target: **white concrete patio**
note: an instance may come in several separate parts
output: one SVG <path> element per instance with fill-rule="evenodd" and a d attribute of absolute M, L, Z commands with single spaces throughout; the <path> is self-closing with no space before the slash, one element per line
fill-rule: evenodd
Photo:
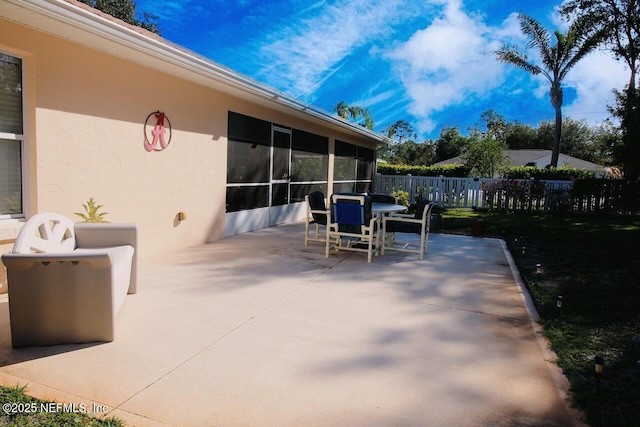
<path fill-rule="evenodd" d="M 38 397 L 76 403 L 105 405 L 110 412 L 133 426 L 564 426 L 577 424 L 562 397 L 557 370 L 545 360 L 551 356 L 540 345 L 521 291 L 499 240 L 431 234 L 428 253 L 421 262 L 416 255 L 390 252 L 366 264 L 366 254 L 340 252 L 325 260 L 323 244 L 303 245 L 303 224 L 293 224 L 249 233 L 142 262 L 137 295 L 128 296 L 118 320 L 115 342 L 16 349 L 11 347 L 7 299 L 0 299 L 0 385 L 27 385 L 27 391 Z"/>

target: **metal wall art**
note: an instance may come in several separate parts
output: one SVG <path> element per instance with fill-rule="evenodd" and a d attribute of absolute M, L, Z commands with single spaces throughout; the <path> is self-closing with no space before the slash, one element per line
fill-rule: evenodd
<path fill-rule="evenodd" d="M 156 111 L 147 116 L 144 127 L 144 146 L 147 151 L 161 151 L 167 148 L 171 140 L 172 134 L 172 130 L 170 122 L 164 112 Z M 154 120 L 151 118 L 155 117 L 155 125 L 153 124 Z M 151 142 L 149 142 L 149 136 L 151 136 Z M 168 138 L 166 133 L 168 127 Z"/>

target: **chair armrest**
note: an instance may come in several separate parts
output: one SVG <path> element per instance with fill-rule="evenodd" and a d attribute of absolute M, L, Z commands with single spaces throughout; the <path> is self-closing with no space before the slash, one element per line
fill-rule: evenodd
<path fill-rule="evenodd" d="M 65 253 L 60 253 L 56 254 L 50 253 L 16 254 L 11 253 L 2 255 L 2 261 L 8 270 L 27 270 L 34 265 L 41 264 L 46 265 L 52 263 L 62 263 L 67 262 L 76 264 L 79 263 L 86 263 L 93 268 L 107 268 L 111 266 L 113 262 L 112 257 L 107 251 L 102 253 L 87 253 L 83 254 Z"/>
<path fill-rule="evenodd" d="M 391 218 L 404 218 L 415 219 L 415 216 L 412 214 L 411 214 L 392 213 L 386 217 Z"/>
<path fill-rule="evenodd" d="M 130 285 L 128 293 L 133 294 L 137 292 L 137 267 L 138 249 L 137 240 L 138 228 L 137 224 L 115 223 L 75 223 L 74 230 L 77 248 L 98 248 L 129 245 L 134 248 L 134 252 L 132 261 Z"/>
<path fill-rule="evenodd" d="M 329 215 L 330 214 L 330 210 L 328 209 L 326 210 L 309 210 L 309 213 L 313 213 L 325 215 Z"/>
<path fill-rule="evenodd" d="M 390 217 L 386 217 L 382 220 L 386 223 L 387 222 L 396 222 L 413 223 L 422 224 L 422 220 L 420 219 L 416 219 L 412 216 L 399 218 L 397 217 L 392 216 Z"/>

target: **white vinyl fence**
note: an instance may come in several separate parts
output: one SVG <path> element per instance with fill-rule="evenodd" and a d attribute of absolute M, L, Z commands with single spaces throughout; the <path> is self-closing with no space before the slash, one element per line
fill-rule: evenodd
<path fill-rule="evenodd" d="M 383 175 L 377 174 L 374 181 L 374 192 L 388 194 L 400 190 L 408 192 L 410 202 L 414 202 L 418 198 L 427 198 L 441 207 L 461 207 L 465 208 L 482 207 L 500 208 L 518 210 L 547 210 L 561 207 L 568 199 L 568 194 L 573 185 L 573 181 L 556 180 L 538 181 L 524 179 L 518 180 L 508 180 L 489 178 L 464 178 L 434 177 L 403 175 Z"/>

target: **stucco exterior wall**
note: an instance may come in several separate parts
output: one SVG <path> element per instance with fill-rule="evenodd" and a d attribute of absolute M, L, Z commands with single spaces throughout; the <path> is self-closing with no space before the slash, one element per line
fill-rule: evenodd
<path fill-rule="evenodd" d="M 82 204 L 93 196 L 108 214 L 105 218 L 111 222 L 133 222 L 139 224 L 140 257 L 144 257 L 223 238 L 225 229 L 226 162 L 227 150 L 227 115 L 229 110 L 329 137 L 331 146 L 335 138 L 371 147 L 371 140 L 331 130 L 317 121 L 307 120 L 221 93 L 77 44 L 0 19 L 0 52 L 21 57 L 27 77 L 25 83 L 28 152 L 27 156 L 29 179 L 24 184 L 28 186 L 27 217 L 37 212 L 56 211 L 79 221 L 74 212 L 82 211 Z M 166 114 L 172 126 L 172 141 L 165 151 L 147 152 L 144 148 L 144 122 L 149 114 L 159 110 Z M 179 211 L 187 213 L 187 221 L 180 222 L 176 217 Z"/>
<path fill-rule="evenodd" d="M 82 203 L 92 196 L 102 205 L 110 222 L 137 222 L 140 227 L 140 255 L 197 244 L 222 237 L 224 232 L 224 209 L 226 166 L 226 118 L 228 101 L 221 95 L 194 85 L 96 51 L 15 25 L 2 22 L 2 41 L 11 49 L 29 53 L 32 59 L 25 64 L 36 78 L 25 82 L 25 87 L 35 98 L 35 105 L 27 105 L 27 116 L 34 130 L 26 136 L 31 147 L 35 147 L 35 156 L 29 156 L 30 170 L 35 172 L 35 179 L 29 179 L 30 194 L 37 194 L 26 214 L 54 210 L 75 219 L 74 213 L 82 210 Z M 173 131 L 171 143 L 165 151 L 148 153 L 144 148 L 144 123 L 148 114 L 158 110 L 165 112 L 170 120 Z M 179 223 L 176 217 L 179 211 L 187 212 L 187 221 Z"/>

